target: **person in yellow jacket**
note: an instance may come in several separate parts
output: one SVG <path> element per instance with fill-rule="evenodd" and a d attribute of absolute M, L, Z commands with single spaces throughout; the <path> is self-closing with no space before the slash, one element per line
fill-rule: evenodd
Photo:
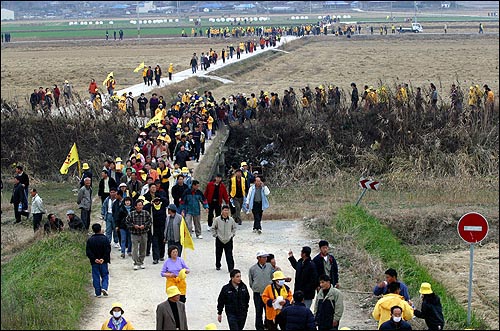
<path fill-rule="evenodd" d="M 378 102 L 380 110 L 385 111 L 387 111 L 389 106 L 389 96 L 385 87 L 386 86 L 382 86 L 375 92 L 377 92 L 378 98 Z"/>
<path fill-rule="evenodd" d="M 402 308 L 402 315 L 403 319 L 407 321 L 412 319 L 414 315 L 414 310 L 411 305 L 410 306 L 411 301 L 405 301 L 404 297 L 400 295 L 400 282 L 392 282 L 387 285 L 387 293 L 382 298 L 378 300 L 372 313 L 373 318 L 379 322 L 378 327 L 380 328 L 381 324 L 387 321 L 391 318 L 391 307 L 398 306 Z"/>
<path fill-rule="evenodd" d="M 237 224 L 242 225 L 241 215 L 240 217 L 241 211 L 241 207 L 242 209 L 244 199 L 246 195 L 246 187 L 247 187 L 245 178 L 242 175 L 242 171 L 239 167 L 234 171 L 234 175 L 231 177 L 229 190 L 229 194 L 232 208 L 231 209 L 231 215 L 234 219 Z"/>
<path fill-rule="evenodd" d="M 124 94 L 119 98 L 118 105 L 118 109 L 124 113 L 126 113 L 126 100 L 127 98 L 126 93 L 122 93 Z"/>
<path fill-rule="evenodd" d="M 134 330 L 134 328 L 130 322 L 126 321 L 124 317 L 123 318 L 124 311 L 120 302 L 114 302 L 110 311 L 110 313 L 112 316 L 109 320 L 105 321 L 102 325 L 101 330 Z"/>
<path fill-rule="evenodd" d="M 143 69 L 142 75 L 143 77 L 144 84 L 147 85 L 147 76 L 148 68 L 146 65 Z"/>
<path fill-rule="evenodd" d="M 273 274 L 272 283 L 266 286 L 261 296 L 266 309 L 265 324 L 269 330 L 277 330 L 277 325 L 280 324 L 280 329 L 285 331 L 285 325 L 277 318 L 281 312 L 283 307 L 291 303 L 293 296 L 292 290 L 285 284 L 285 279 L 287 278 L 282 271 L 275 271 Z"/>
<path fill-rule="evenodd" d="M 214 119 L 213 118 L 210 114 L 208 114 L 207 123 L 207 139 L 210 140 L 212 139 L 212 131 Z"/>
<path fill-rule="evenodd" d="M 477 94 L 476 94 L 473 86 L 470 86 L 468 96 L 468 104 L 471 110 L 475 110 L 477 106 Z"/>
<path fill-rule="evenodd" d="M 172 80 L 173 70 L 174 72 L 173 64 L 174 63 L 170 63 L 168 69 L 169 80 L 171 81 Z"/>
<path fill-rule="evenodd" d="M 93 105 L 93 109 L 96 111 L 102 111 L 102 102 L 101 95 L 96 88 L 96 94 L 92 103 Z"/>

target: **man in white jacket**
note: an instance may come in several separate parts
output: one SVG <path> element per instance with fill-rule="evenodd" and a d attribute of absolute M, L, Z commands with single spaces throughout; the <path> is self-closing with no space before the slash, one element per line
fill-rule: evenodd
<path fill-rule="evenodd" d="M 263 212 L 265 210 L 269 207 L 269 202 L 267 197 L 270 193 L 270 191 L 260 176 L 255 176 L 255 184 L 251 185 L 246 198 L 246 210 L 252 210 L 254 218 L 253 232 L 261 234 L 262 230 L 261 223 Z"/>
<path fill-rule="evenodd" d="M 39 195 L 38 194 L 36 188 L 32 188 L 30 193 L 31 193 L 32 200 L 31 207 L 31 211 L 33 219 L 33 228 L 35 233 L 41 226 L 41 222 L 43 214 L 46 213 L 46 209 L 45 209 L 43 201 Z"/>

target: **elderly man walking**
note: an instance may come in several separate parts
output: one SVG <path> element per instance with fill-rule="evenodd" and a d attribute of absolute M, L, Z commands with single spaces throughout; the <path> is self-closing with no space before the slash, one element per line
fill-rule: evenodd
<path fill-rule="evenodd" d="M 146 253 L 147 238 L 147 234 L 152 224 L 152 219 L 150 213 L 143 209 L 144 202 L 142 199 L 138 199 L 136 203 L 136 208 L 128 215 L 126 219 L 126 223 L 131 232 L 132 248 L 132 255 L 134 262 L 134 270 L 138 270 L 140 266 L 140 268 L 145 270 L 144 261 Z"/>
<path fill-rule="evenodd" d="M 90 177 L 86 177 L 83 182 L 85 184 L 79 189 L 78 193 L 77 202 L 81 211 L 81 219 L 84 224 L 86 229 L 88 230 L 90 226 L 90 218 L 92 203 L 92 190 L 91 183 L 92 179 Z"/>
<path fill-rule="evenodd" d="M 255 318 L 255 330 L 264 330 L 263 314 L 265 307 L 261 297 L 265 289 L 271 282 L 273 272 L 273 268 L 271 264 L 267 262 L 267 258 L 269 254 L 264 251 L 258 251 L 257 254 L 257 263 L 249 269 L 249 285 L 253 292 L 253 299 L 256 313 Z"/>

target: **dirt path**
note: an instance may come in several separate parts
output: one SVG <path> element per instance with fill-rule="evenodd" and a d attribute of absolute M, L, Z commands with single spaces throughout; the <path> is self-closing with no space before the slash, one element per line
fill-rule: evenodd
<path fill-rule="evenodd" d="M 155 329 L 155 317 L 156 305 L 166 300 L 165 289 L 165 279 L 159 276 L 162 264 L 152 265 L 152 257 L 146 257 L 146 269 L 134 271 L 131 256 L 124 259 L 120 258 L 118 249 L 113 247 L 110 268 L 109 298 L 92 298 L 93 302 L 81 325 L 83 329 L 97 329 L 108 318 L 111 304 L 116 301 L 123 303 L 126 318 L 138 329 Z M 206 229 L 206 222 L 202 222 L 204 239 L 195 239 L 195 250 L 184 251 L 183 256 L 191 270 L 187 280 L 187 297 L 186 308 L 189 329 L 203 329 L 207 323 L 217 323 L 219 329 L 229 329 L 225 316 L 221 324 L 216 321 L 216 312 L 217 298 L 221 287 L 230 280 L 223 255 L 221 271 L 215 271 L 215 247 L 214 240 Z M 308 245 L 313 248 L 313 254 L 318 254 L 317 244 L 319 238 L 313 238 L 301 221 L 263 221 L 263 233 L 260 235 L 252 233 L 252 221 L 246 220 L 238 228 L 234 242 L 234 251 L 235 267 L 242 271 L 243 281 L 248 284 L 248 270 L 256 261 L 255 253 L 259 250 L 264 249 L 276 255 L 277 262 L 287 276 L 294 277 L 294 271 L 287 260 L 289 248 L 293 250 L 298 257 L 301 246 Z M 344 317 L 341 322 L 341 326 L 354 325 L 367 325 L 365 316 L 359 314 L 358 304 L 351 302 L 352 296 L 346 295 Z M 245 330 L 254 329 L 254 312 L 253 301 L 251 301 Z M 89 295 L 93 296 L 93 289 L 89 289 Z"/>

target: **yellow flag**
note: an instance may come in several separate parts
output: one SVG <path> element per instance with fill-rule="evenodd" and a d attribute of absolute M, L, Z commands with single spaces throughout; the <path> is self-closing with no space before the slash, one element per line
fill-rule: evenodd
<path fill-rule="evenodd" d="M 74 143 L 62 166 L 61 165 L 60 172 L 62 174 L 67 174 L 68 172 L 68 168 L 72 165 L 77 162 L 79 162 L 79 158 L 76 143 Z"/>
<path fill-rule="evenodd" d="M 109 77 L 113 77 L 114 76 L 113 72 L 110 72 L 107 76 L 107 77 L 103 82 L 103 86 L 106 86 L 107 81 L 111 78 Z"/>
<path fill-rule="evenodd" d="M 182 247 L 184 248 L 188 248 L 192 250 L 194 250 L 194 243 L 192 239 L 191 234 L 188 228 L 185 220 L 182 216 L 182 221 L 180 227 L 180 242 Z"/>
<path fill-rule="evenodd" d="M 145 67 L 145 65 L 144 61 L 140 64 L 139 65 L 139 66 L 134 69 L 134 73 L 135 71 L 136 73 L 140 71 L 141 69 Z"/>
<path fill-rule="evenodd" d="M 145 128 L 147 128 L 151 125 L 160 123 L 164 118 L 163 117 L 163 111 L 161 111 L 152 118 L 151 118 L 145 126 Z"/>

